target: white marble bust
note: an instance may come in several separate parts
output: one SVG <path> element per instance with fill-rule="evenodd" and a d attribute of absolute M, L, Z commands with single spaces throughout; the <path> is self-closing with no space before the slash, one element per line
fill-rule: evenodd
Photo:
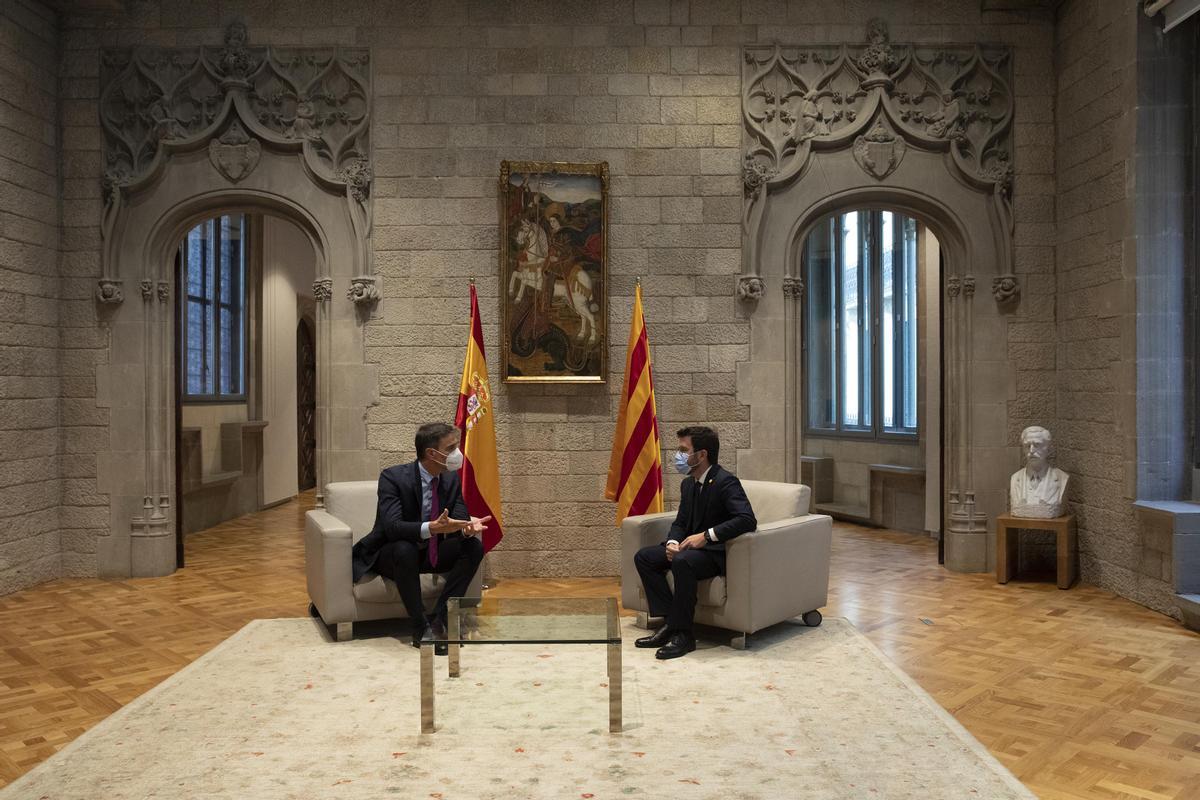
<path fill-rule="evenodd" d="M 1010 506 L 1012 516 L 1043 519 L 1058 517 L 1063 514 L 1063 499 L 1069 479 L 1068 474 L 1048 463 L 1051 444 L 1051 433 L 1041 426 L 1030 426 L 1021 433 L 1021 443 L 1026 465 L 1012 475 L 1010 481 Z"/>

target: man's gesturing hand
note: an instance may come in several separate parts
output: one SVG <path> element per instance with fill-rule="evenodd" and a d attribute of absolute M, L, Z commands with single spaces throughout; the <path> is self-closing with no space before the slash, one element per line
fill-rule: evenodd
<path fill-rule="evenodd" d="M 486 524 L 493 518 L 489 515 L 482 518 L 472 516 L 469 523 L 464 529 L 464 533 L 471 535 L 475 535 L 481 533 L 485 530 Z"/>
<path fill-rule="evenodd" d="M 472 524 L 467 520 L 459 520 L 449 518 L 447 510 L 443 510 L 440 515 L 436 520 L 430 521 L 430 532 L 434 534 L 443 534 L 450 533 L 462 530 Z"/>

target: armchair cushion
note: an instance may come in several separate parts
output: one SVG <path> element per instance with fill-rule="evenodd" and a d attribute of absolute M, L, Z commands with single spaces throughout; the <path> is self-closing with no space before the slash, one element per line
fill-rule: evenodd
<path fill-rule="evenodd" d="M 327 486 L 326 507 L 327 512 L 350 527 L 352 534 L 352 543 L 356 543 L 373 529 L 378 503 L 378 481 L 350 481 L 332 483 Z"/>
<path fill-rule="evenodd" d="M 750 480 L 740 481 L 753 509 L 760 528 L 764 524 L 790 518 L 803 516 L 809 513 L 811 491 L 809 487 L 797 484 Z"/>
<path fill-rule="evenodd" d="M 378 603 L 403 603 L 395 582 L 374 573 L 368 573 L 365 577 L 353 586 L 353 595 L 358 602 Z M 431 574 L 422 574 L 420 580 L 422 597 L 426 600 L 436 600 L 444 587 L 444 579 L 441 575 Z M 428 602 L 425 604 L 431 608 L 432 604 Z"/>

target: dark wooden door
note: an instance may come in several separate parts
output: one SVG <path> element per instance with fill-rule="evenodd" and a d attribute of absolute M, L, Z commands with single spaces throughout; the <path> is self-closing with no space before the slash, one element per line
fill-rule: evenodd
<path fill-rule="evenodd" d="M 316 487 L 316 434 L 315 421 L 316 399 L 315 373 L 316 359 L 314 336 L 307 321 L 301 318 L 297 327 L 297 425 L 298 447 L 298 487 L 301 492 Z"/>

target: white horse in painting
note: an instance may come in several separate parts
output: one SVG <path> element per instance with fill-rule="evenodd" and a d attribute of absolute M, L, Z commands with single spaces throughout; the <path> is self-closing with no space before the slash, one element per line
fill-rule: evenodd
<path fill-rule="evenodd" d="M 586 338 L 589 345 L 595 342 L 597 335 L 593 294 L 593 286 L 589 273 L 579 265 L 574 263 L 566 264 L 551 260 L 548 236 L 543 227 L 523 218 L 519 224 L 516 241 L 519 248 L 518 264 L 513 270 L 509 286 L 509 294 L 514 296 L 514 302 L 520 302 L 528 288 L 535 295 L 543 290 L 546 273 L 552 275 L 554 280 L 553 297 L 562 299 L 580 318 L 580 329 L 575 338 L 582 340 Z"/>
<path fill-rule="evenodd" d="M 543 266 L 548 261 L 549 250 L 547 234 L 542 228 L 526 219 L 521 219 L 515 239 L 519 248 L 518 263 L 514 268 L 510 279 L 509 290 L 510 296 L 515 294 L 514 301 L 520 303 L 527 289 L 535 294 L 543 289 Z"/>

